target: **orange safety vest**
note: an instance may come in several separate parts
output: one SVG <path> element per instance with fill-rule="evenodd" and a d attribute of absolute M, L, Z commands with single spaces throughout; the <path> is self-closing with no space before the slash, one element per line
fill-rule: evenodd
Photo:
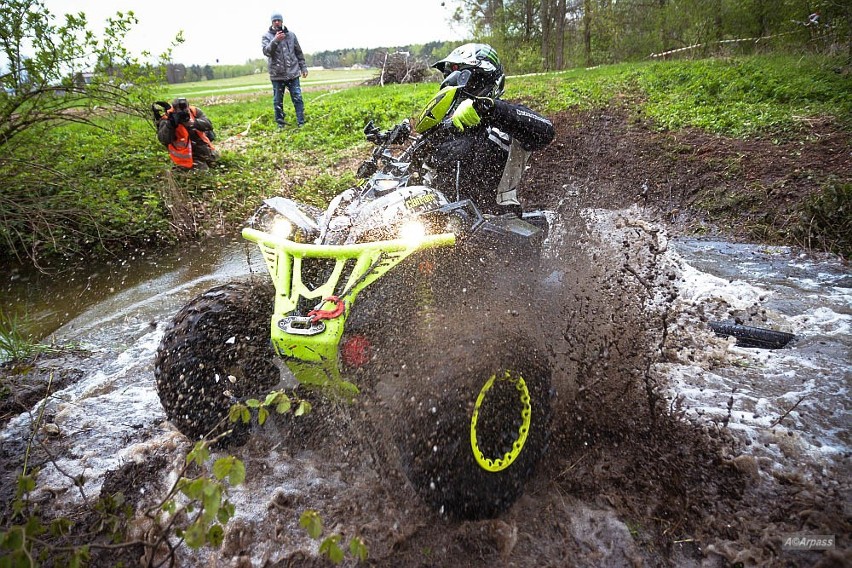
<path fill-rule="evenodd" d="M 178 124 L 175 129 L 175 140 L 171 142 L 168 146 L 170 157 L 176 165 L 189 169 L 193 168 L 192 149 L 190 134 L 187 128 L 182 124 Z M 202 130 L 196 130 L 199 139 L 213 149 L 215 148 Z M 196 107 L 189 106 L 190 117 L 195 121 L 196 113 Z M 163 120 L 167 120 L 170 114 L 174 113 L 174 108 L 169 108 L 163 116 Z"/>

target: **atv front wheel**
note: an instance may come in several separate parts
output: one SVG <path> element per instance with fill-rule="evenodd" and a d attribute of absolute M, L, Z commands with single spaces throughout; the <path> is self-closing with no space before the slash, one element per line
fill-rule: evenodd
<path fill-rule="evenodd" d="M 400 452 L 406 474 L 425 501 L 441 513 L 454 518 L 465 519 L 492 518 L 509 508 L 520 496 L 547 446 L 550 415 L 550 370 L 532 352 L 515 344 L 514 349 L 491 362 L 483 361 L 474 366 L 441 365 L 447 372 L 438 371 L 428 381 L 433 387 L 439 384 L 453 385 L 440 396 L 418 402 L 408 409 L 412 418 L 410 432 L 400 444 Z"/>
<path fill-rule="evenodd" d="M 280 373 L 274 362 L 275 354 L 270 341 L 270 319 L 273 309 L 274 290 L 271 284 L 255 282 L 235 282 L 213 288 L 194 299 L 178 312 L 161 340 L 155 360 L 155 375 L 159 397 L 169 419 L 183 434 L 194 440 L 222 436 L 220 442 L 242 442 L 248 434 L 248 426 L 242 423 L 231 424 L 228 418 L 230 409 L 234 403 L 259 394 L 279 383 Z"/>

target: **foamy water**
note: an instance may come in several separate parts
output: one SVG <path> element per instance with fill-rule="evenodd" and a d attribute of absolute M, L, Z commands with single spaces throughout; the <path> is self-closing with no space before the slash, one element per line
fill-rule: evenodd
<path fill-rule="evenodd" d="M 739 432 L 755 453 L 789 461 L 805 458 L 838 460 L 849 455 L 849 404 L 852 307 L 852 281 L 848 268 L 832 257 L 808 257 L 788 248 L 730 244 L 716 241 L 685 240 L 674 243 L 671 261 L 681 266 L 679 288 L 684 310 L 703 313 L 723 322 L 742 316 L 745 324 L 795 334 L 797 338 L 785 348 L 776 350 L 737 347 L 733 339 L 718 338 L 706 332 L 704 357 L 690 364 L 674 363 L 661 366 L 670 381 L 671 396 L 681 396 L 689 415 L 712 421 Z"/>

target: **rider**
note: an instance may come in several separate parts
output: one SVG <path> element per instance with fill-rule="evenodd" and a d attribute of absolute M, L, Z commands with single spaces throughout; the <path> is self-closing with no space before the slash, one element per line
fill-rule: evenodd
<path fill-rule="evenodd" d="M 531 152 L 543 148 L 555 138 L 555 131 L 551 122 L 525 106 L 501 100 L 505 78 L 503 67 L 495 50 L 487 44 L 469 43 L 458 47 L 434 65 L 444 76 L 441 90 L 423 112 L 415 128 L 420 134 L 438 125 L 444 117 L 433 114 L 432 110 L 440 112 L 442 98 L 449 92 L 461 93 L 462 99 L 451 115 L 452 125 L 447 135 L 435 137 L 433 148 L 424 164 L 435 171 L 437 187 L 451 187 L 458 198 L 471 198 L 484 213 L 519 212 L 521 208 L 517 196 L 517 187 Z"/>

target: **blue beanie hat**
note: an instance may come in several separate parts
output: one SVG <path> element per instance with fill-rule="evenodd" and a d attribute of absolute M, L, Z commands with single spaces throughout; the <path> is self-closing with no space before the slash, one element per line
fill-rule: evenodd
<path fill-rule="evenodd" d="M 271 19 L 272 21 L 276 20 L 283 21 L 283 16 L 279 13 L 274 13 L 271 15 Z"/>

